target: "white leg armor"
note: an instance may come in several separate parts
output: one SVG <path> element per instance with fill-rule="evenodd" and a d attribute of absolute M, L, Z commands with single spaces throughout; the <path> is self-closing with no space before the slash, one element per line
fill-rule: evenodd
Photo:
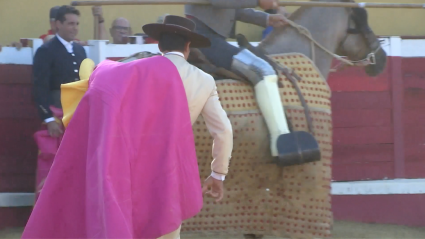
<path fill-rule="evenodd" d="M 277 140 L 280 135 L 290 133 L 281 101 L 278 88 L 278 77 L 271 65 L 248 50 L 245 49 L 233 57 L 232 69 L 242 74 L 254 84 L 256 99 L 260 109 L 264 117 L 271 136 L 271 152 L 272 156 L 279 156 L 277 145 Z"/>

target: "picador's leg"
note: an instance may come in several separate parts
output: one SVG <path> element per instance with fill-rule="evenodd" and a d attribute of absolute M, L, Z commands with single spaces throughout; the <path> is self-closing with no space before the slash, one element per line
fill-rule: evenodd
<path fill-rule="evenodd" d="M 197 33 L 201 34 L 210 39 L 212 47 L 199 49 L 211 63 L 218 67 L 221 67 L 231 71 L 249 80 L 254 87 L 258 104 L 267 124 L 271 137 L 271 150 L 272 156 L 279 156 L 276 143 L 279 136 L 290 132 L 284 112 L 278 90 L 278 78 L 273 68 L 264 60 L 256 56 L 248 50 L 243 50 L 228 43 L 225 38 L 212 31 L 211 29 L 201 22 L 195 19 Z"/>
<path fill-rule="evenodd" d="M 264 117 L 271 136 L 271 150 L 272 156 L 279 156 L 277 145 L 277 140 L 280 135 L 290 133 L 278 89 L 278 77 L 272 66 L 262 59 L 256 56 L 248 50 L 244 49 L 233 57 L 232 70 L 244 75 L 254 86 L 257 101 L 260 109 Z"/>

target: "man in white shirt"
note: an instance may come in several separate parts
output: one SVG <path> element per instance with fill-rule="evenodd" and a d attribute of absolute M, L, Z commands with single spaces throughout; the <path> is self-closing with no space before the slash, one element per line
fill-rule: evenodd
<path fill-rule="evenodd" d="M 39 115 L 45 125 L 42 130 L 38 131 L 35 136 L 40 152 L 38 161 L 37 178 L 37 192 L 41 190 L 42 184 L 49 170 L 56 152 L 48 152 L 44 149 L 51 149 L 52 147 L 45 146 L 50 143 L 55 145 L 53 148 L 59 147 L 60 139 L 63 133 L 63 128 L 60 120 L 61 118 L 60 85 L 80 80 L 79 79 L 79 68 L 81 63 L 87 56 L 83 47 L 74 41 L 78 33 L 79 23 L 79 11 L 71 6 L 63 6 L 58 8 L 55 22 L 57 31 L 55 37 L 38 48 L 34 57 L 33 70 L 34 95 Z"/>
<path fill-rule="evenodd" d="M 184 85 L 188 102 L 192 125 L 196 121 L 199 115 L 202 115 L 208 129 L 214 138 L 213 151 L 212 174 L 206 181 L 204 185 L 204 191 L 210 194 L 219 201 L 223 198 L 223 181 L 228 171 L 229 162 L 233 145 L 233 137 L 231 124 L 227 116 L 220 103 L 215 82 L 213 77 L 187 62 L 190 51 L 190 47 L 199 42 L 206 41 L 203 37 L 190 31 L 195 25 L 191 20 L 171 15 L 167 15 L 164 19 L 164 23 L 160 24 L 148 24 L 143 27 L 144 32 L 158 42 L 159 49 L 176 67 L 180 75 Z M 171 33 L 167 28 L 171 22 L 189 25 L 186 29 L 182 29 L 180 34 Z M 189 41 L 188 37 L 195 37 Z M 207 191 L 210 186 L 212 191 Z"/>
<path fill-rule="evenodd" d="M 49 132 L 52 137 L 59 137 L 62 133 L 60 126 L 54 120 L 50 105 L 60 109 L 60 85 L 79 80 L 79 75 L 78 73 L 81 62 L 87 57 L 84 48 L 80 45 L 73 42 L 78 33 L 79 17 L 79 11 L 72 7 L 68 6 L 63 6 L 58 9 L 56 20 L 56 25 L 57 31 L 56 35 L 53 39 L 42 46 L 38 49 L 34 57 L 33 71 L 35 99 L 37 103 L 39 112 L 41 118 L 47 125 Z"/>
<path fill-rule="evenodd" d="M 211 166 L 212 171 L 211 176 L 206 179 L 203 186 L 203 193 L 208 194 L 216 199 L 217 202 L 222 200 L 224 192 L 223 182 L 228 172 L 229 163 L 233 146 L 233 135 L 230 121 L 227 116 L 220 103 L 215 82 L 213 77 L 187 62 L 190 51 L 190 47 L 209 47 L 211 42 L 202 36 L 192 32 L 195 28 L 195 23 L 188 19 L 176 16 L 166 15 L 163 23 L 149 24 L 143 26 L 143 31 L 150 37 L 158 41 L 158 46 L 163 55 L 175 65 L 182 79 L 188 102 L 192 126 L 201 114 L 208 129 L 214 140 L 212 149 L 213 159 Z M 160 238 L 162 239 L 180 239 L 180 227 L 175 231 Z"/>

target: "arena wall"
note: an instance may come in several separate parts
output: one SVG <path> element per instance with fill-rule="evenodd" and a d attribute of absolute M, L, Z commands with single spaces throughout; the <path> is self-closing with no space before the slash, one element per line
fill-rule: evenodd
<path fill-rule="evenodd" d="M 334 148 L 332 193 L 333 197 L 333 211 L 336 220 L 346 220 L 376 223 L 388 223 L 415 226 L 425 226 L 425 207 L 422 203 L 425 197 L 425 127 L 423 123 L 425 119 L 425 71 L 425 39 L 404 39 L 400 37 L 385 37 L 382 46 L 389 56 L 385 73 L 373 78 L 366 76 L 362 69 L 353 67 L 340 70 L 331 74 L 328 81 L 332 91 L 332 99 L 334 130 L 333 143 Z M 41 44 L 41 40 L 35 39 L 29 42 L 34 47 L 26 47 L 18 51 L 14 48 L 5 47 L 0 53 L 0 142 L 0 222 L 0 227 L 24 226 L 31 211 L 34 196 L 37 149 L 32 136 L 40 125 L 32 97 L 31 75 L 32 71 L 32 58 L 35 51 Z M 105 59 L 125 57 L 137 52 L 144 51 L 158 52 L 157 45 L 118 45 L 108 44 L 104 41 L 90 41 L 89 46 L 85 48 L 89 57 L 97 63 Z"/>

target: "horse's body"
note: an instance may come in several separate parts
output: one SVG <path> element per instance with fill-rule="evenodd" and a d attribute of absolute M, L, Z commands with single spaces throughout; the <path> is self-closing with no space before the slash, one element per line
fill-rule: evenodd
<path fill-rule="evenodd" d="M 363 12 L 354 16 L 356 21 L 353 22 L 349 16 L 353 16 L 349 10 L 344 8 L 326 7 L 302 7 L 292 14 L 290 18 L 296 24 L 303 27 L 308 30 L 314 40 L 332 53 L 341 53 L 346 55 L 353 61 L 365 60 L 369 53 L 374 52 L 376 57 L 376 64 L 367 66 L 365 70 L 371 77 L 380 74 L 385 67 L 386 61 L 386 54 L 382 49 L 378 49 L 376 43 L 379 43 L 372 31 L 362 34 L 363 28 L 368 28 L 367 21 L 367 16 L 362 16 Z M 299 30 L 293 27 L 286 27 L 279 29 L 275 29 L 257 46 L 269 54 L 292 53 L 301 53 L 312 59 L 324 78 L 327 79 L 331 66 L 334 57 L 320 48 L 316 44 L 311 45 L 311 40 L 299 32 Z M 205 71 L 219 78 L 235 79 L 240 80 L 239 76 L 220 68 L 216 68 L 203 57 L 200 52 L 196 50 L 189 58 L 189 62 L 193 63 Z M 346 2 L 351 0 L 330 0 L 329 2 Z M 325 0 L 316 0 L 320 2 Z M 354 24 L 355 29 L 352 28 Z M 314 51 L 314 58 L 312 55 Z"/>
<path fill-rule="evenodd" d="M 332 130 L 330 104 L 330 90 L 320 73 L 311 61 L 305 56 L 294 54 L 281 54 L 272 56 L 275 60 L 297 69 L 303 80 L 299 85 L 309 105 L 316 137 L 321 150 L 321 160 L 317 162 L 281 168 L 271 163 L 272 159 L 269 148 L 269 137 L 267 127 L 257 105 L 253 91 L 250 85 L 234 80 L 227 80 L 217 81 L 217 87 L 223 107 L 226 111 L 232 124 L 234 135 L 234 147 L 228 176 L 225 181 L 226 193 L 222 203 L 216 204 L 209 199 L 205 199 L 204 207 L 200 214 L 184 223 L 182 230 L 192 232 L 218 232 L 246 234 L 272 234 L 286 236 L 293 238 L 329 237 L 332 220 L 330 197 L 331 163 L 332 146 L 331 142 Z M 296 92 L 289 81 L 280 76 L 283 87 L 279 89 L 282 100 L 289 120 L 292 124 L 294 130 L 308 131 L 303 109 Z M 201 177 L 206 178 L 210 172 L 211 152 L 211 138 L 201 116 L 193 127 Z"/>
<path fill-rule="evenodd" d="M 224 201 L 217 204 L 206 198 L 203 211 L 196 217 L 186 222 L 182 229 L 192 232 L 217 232 L 253 234 L 276 234 L 288 236 L 292 238 L 329 238 L 332 225 L 332 217 L 330 199 L 332 141 L 332 131 L 330 101 L 330 91 L 326 82 L 334 56 L 314 44 L 314 52 L 310 40 L 293 27 L 286 27 L 281 29 L 274 29 L 258 47 L 271 55 L 281 54 L 284 59 L 284 53 L 300 53 L 310 58 L 314 58 L 314 63 L 297 55 L 286 57 L 281 63 L 288 60 L 288 65 L 303 75 L 303 80 L 300 84 L 311 111 L 314 125 L 322 153 L 322 158 L 319 162 L 282 168 L 270 163 L 271 159 L 267 127 L 256 104 L 252 87 L 246 83 L 234 80 L 237 76 L 222 69 L 217 69 L 200 56 L 189 58 L 190 62 L 217 77 L 230 77 L 223 81 L 216 81 L 223 107 L 227 111 L 234 130 L 234 148 L 228 177 L 225 182 L 227 190 Z M 386 57 L 384 50 L 378 48 L 379 42 L 367 26 L 367 17 L 361 13 L 353 16 L 351 9 L 337 8 L 307 8 L 303 7 L 291 15 L 291 20 L 307 29 L 314 40 L 332 53 L 338 51 L 345 54 L 353 61 L 364 59 L 372 51 L 376 56 L 376 64 L 367 66 L 365 71 L 370 75 L 377 75 L 383 71 Z M 296 95 L 289 81 L 281 80 L 285 88 L 280 89 L 283 104 L 294 130 L 307 130 L 304 113 Z M 205 177 L 210 173 L 211 149 L 212 140 L 200 116 L 194 127 L 201 177 Z M 351 17 L 355 18 L 357 34 L 347 34 Z M 298 64 L 288 58 L 300 57 Z"/>

